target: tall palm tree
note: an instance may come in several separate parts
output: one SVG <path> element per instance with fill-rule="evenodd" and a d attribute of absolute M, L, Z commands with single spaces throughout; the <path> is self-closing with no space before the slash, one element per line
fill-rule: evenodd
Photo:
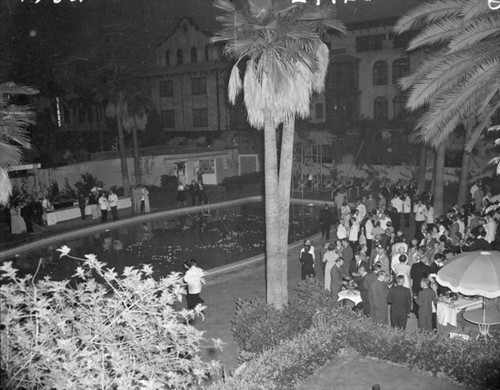
<path fill-rule="evenodd" d="M 309 102 L 312 91 L 323 91 L 329 56 L 328 48 L 320 39 L 320 33 L 329 27 L 344 33 L 344 26 L 335 19 L 334 8 L 327 2 L 318 7 L 310 1 L 306 3 L 293 3 L 289 0 L 241 0 L 232 2 L 228 0 L 216 0 L 213 5 L 222 12 L 217 18 L 223 29 L 213 38 L 213 42 L 225 42 L 225 54 L 237 61 L 231 72 L 228 88 L 229 98 L 233 105 L 237 95 L 244 89 L 244 100 L 250 124 L 255 128 L 264 130 L 265 162 L 266 259 L 266 288 L 267 302 L 280 307 L 288 303 L 287 280 L 287 248 L 291 176 L 296 115 L 302 118 L 309 116 Z M 276 132 L 279 124 L 283 124 L 279 162 Z M 240 65 L 245 67 L 243 82 L 240 75 Z"/>
<path fill-rule="evenodd" d="M 421 30 L 409 44 L 408 51 L 428 48 L 435 49 L 425 57 L 415 73 L 401 80 L 400 84 L 402 88 L 411 90 L 407 105 L 411 111 L 422 107 L 428 108 L 419 120 L 417 127 L 419 134 L 424 141 L 435 147 L 446 141 L 459 124 L 463 124 L 466 131 L 460 186 L 457 202 L 462 205 L 466 200 L 470 155 L 480 136 L 487 127 L 492 116 L 500 107 L 500 13 L 489 9 L 487 1 L 469 0 L 439 0 L 425 3 L 411 11 L 399 20 L 394 29 L 398 34 L 411 30 Z"/>
<path fill-rule="evenodd" d="M 142 178 L 140 162 L 138 135 L 138 131 L 144 131 L 147 125 L 148 111 L 152 106 L 149 100 L 145 98 L 136 90 L 132 88 L 130 82 L 126 85 L 119 85 L 107 91 L 105 98 L 106 102 L 106 116 L 116 119 L 118 134 L 119 149 L 121 162 L 122 174 L 122 178 L 125 196 L 129 195 L 130 185 L 124 136 L 124 131 L 132 133 L 133 143 L 135 184 L 142 184 Z"/>
<path fill-rule="evenodd" d="M 37 89 L 29 87 L 19 86 L 11 82 L 0 84 L 0 205 L 4 205 L 8 204 L 12 189 L 8 174 L 8 171 L 10 167 L 20 164 L 22 160 L 22 149 L 30 149 L 31 145 L 27 129 L 28 126 L 35 123 L 35 114 L 29 106 L 22 106 L 10 103 L 10 97 L 14 95 L 34 95 L 38 93 Z"/>

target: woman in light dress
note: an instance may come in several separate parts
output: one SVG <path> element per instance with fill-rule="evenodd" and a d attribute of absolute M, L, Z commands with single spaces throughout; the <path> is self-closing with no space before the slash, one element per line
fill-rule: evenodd
<path fill-rule="evenodd" d="M 19 234 L 26 233 L 27 231 L 27 227 L 24 219 L 21 215 L 21 208 L 23 207 L 16 207 L 12 206 L 10 209 L 11 223 L 11 234 Z"/>
<path fill-rule="evenodd" d="M 339 257 L 342 250 L 341 247 L 341 241 L 337 239 L 336 243 L 336 247 L 331 244 L 329 245 L 328 250 L 324 255 L 322 260 L 324 265 L 324 273 L 325 277 L 324 284 L 324 288 L 329 291 L 331 290 L 331 270 L 334 265 L 336 261 Z"/>

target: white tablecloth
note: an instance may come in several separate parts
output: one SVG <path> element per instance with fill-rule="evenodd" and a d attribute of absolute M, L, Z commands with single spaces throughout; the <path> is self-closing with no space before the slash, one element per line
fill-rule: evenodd
<path fill-rule="evenodd" d="M 47 223 L 49 226 L 57 223 L 58 222 L 79 218 L 81 217 L 81 215 L 79 207 L 73 207 L 71 208 L 67 208 L 47 213 Z M 124 198 L 119 198 L 118 203 L 118 209 L 128 208 L 131 207 L 131 199 L 128 197 Z M 92 215 L 91 205 L 87 205 L 85 211 L 85 215 Z"/>
<path fill-rule="evenodd" d="M 453 304 L 449 304 L 442 302 L 438 301 L 437 308 L 437 320 L 439 324 L 444 325 L 449 324 L 456 327 L 457 325 L 457 316 L 460 311 L 464 309 L 471 310 L 482 306 L 482 299 L 474 300 L 470 300 L 459 298 L 458 300 L 453 302 Z"/>
<path fill-rule="evenodd" d="M 356 305 L 362 302 L 361 295 L 360 297 L 360 292 L 356 290 L 351 291 L 349 290 L 341 290 L 338 294 L 339 298 L 337 299 L 340 301 L 346 299 L 347 299 L 351 301 Z"/>

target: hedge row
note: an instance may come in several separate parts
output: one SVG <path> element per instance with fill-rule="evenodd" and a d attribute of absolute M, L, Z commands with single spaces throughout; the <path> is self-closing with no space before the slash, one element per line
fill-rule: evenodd
<path fill-rule="evenodd" d="M 466 341 L 459 339 L 451 339 L 435 332 L 403 331 L 376 323 L 349 309 L 333 305 L 331 298 L 321 287 L 318 281 L 311 280 L 298 285 L 298 300 L 280 311 L 260 301 L 240 301 L 233 324 L 233 331 L 240 348 L 242 361 L 249 359 L 237 374 L 213 385 L 210 389 L 284 389 L 291 388 L 296 381 L 310 376 L 315 370 L 334 358 L 341 348 L 353 348 L 360 354 L 394 362 L 434 373 L 441 372 L 461 383 L 474 387 L 496 389 L 500 380 L 500 343 L 492 340 L 487 344 L 481 341 Z"/>

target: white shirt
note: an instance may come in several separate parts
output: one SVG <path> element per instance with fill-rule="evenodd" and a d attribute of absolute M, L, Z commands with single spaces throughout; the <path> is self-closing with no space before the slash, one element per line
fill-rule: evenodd
<path fill-rule="evenodd" d="M 425 205 L 421 204 L 419 205 L 417 204 L 414 206 L 415 220 L 416 221 L 422 222 L 426 220 L 426 215 L 427 209 Z"/>
<path fill-rule="evenodd" d="M 357 207 L 358 213 L 358 221 L 361 222 L 366 216 L 366 208 L 364 204 L 360 203 Z"/>
<path fill-rule="evenodd" d="M 360 227 L 359 223 L 357 221 L 353 223 L 350 229 L 349 236 L 349 241 L 357 241 L 358 239 Z"/>
<path fill-rule="evenodd" d="M 385 231 L 387 228 L 387 224 L 388 222 L 392 222 L 390 218 L 387 215 L 385 218 L 381 218 L 380 221 L 380 227 Z"/>
<path fill-rule="evenodd" d="M 403 212 L 403 201 L 399 198 L 401 197 L 396 197 L 391 200 L 391 206 L 395 208 L 399 214 Z"/>
<path fill-rule="evenodd" d="M 114 193 L 109 195 L 108 196 L 108 200 L 110 207 L 117 207 L 118 203 L 118 196 Z"/>
<path fill-rule="evenodd" d="M 107 210 L 108 206 L 108 201 L 105 196 L 101 196 L 98 200 L 99 205 L 101 210 Z"/>
<path fill-rule="evenodd" d="M 493 242 L 495 238 L 497 227 L 497 226 L 496 222 L 492 219 L 490 219 L 484 226 L 486 233 L 485 240 L 489 243 Z"/>
<path fill-rule="evenodd" d="M 403 213 L 407 214 L 410 213 L 411 213 L 411 198 L 408 196 L 406 196 L 403 202 Z"/>
<path fill-rule="evenodd" d="M 187 269 L 184 279 L 187 285 L 189 294 L 197 294 L 201 292 L 202 286 L 205 282 L 203 278 L 205 272 L 200 268 L 196 266 L 192 266 L 188 271 Z"/>
<path fill-rule="evenodd" d="M 347 232 L 344 226 L 340 224 L 339 224 L 337 228 L 337 237 L 338 239 L 342 239 L 347 238 Z"/>
<path fill-rule="evenodd" d="M 372 231 L 374 227 L 372 222 L 371 219 L 368 219 L 365 224 L 365 232 L 367 240 L 372 240 L 373 238 L 373 236 Z"/>
<path fill-rule="evenodd" d="M 309 251 L 309 252 L 312 256 L 314 261 L 315 259 L 315 250 L 314 246 L 311 245 Z M 302 248 L 299 255 L 300 258 L 300 256 L 304 251 L 305 253 L 305 248 Z"/>
<path fill-rule="evenodd" d="M 428 224 L 433 224 L 434 222 L 434 211 L 433 207 L 431 207 L 426 211 L 425 215 L 426 221 Z"/>

